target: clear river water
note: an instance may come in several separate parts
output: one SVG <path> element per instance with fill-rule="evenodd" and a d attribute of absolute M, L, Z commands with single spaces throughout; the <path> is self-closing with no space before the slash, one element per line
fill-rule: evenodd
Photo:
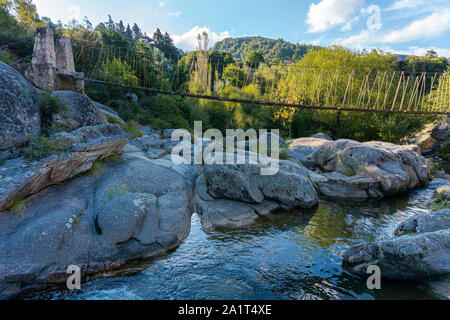
<path fill-rule="evenodd" d="M 213 232 L 203 232 L 198 214 L 193 216 L 191 234 L 177 249 L 163 256 L 131 266 L 127 270 L 82 284 L 82 290 L 77 292 L 53 291 L 39 294 L 32 299 L 88 299 L 92 300 L 125 299 L 165 300 L 178 299 L 314 299 L 433 299 L 437 298 L 425 285 L 382 281 L 382 290 L 373 291 L 366 288 L 365 281 L 348 273 L 341 266 L 343 252 L 351 246 L 362 242 L 378 240 L 391 237 L 398 224 L 417 213 L 427 211 L 423 203 L 433 195 L 434 189 L 421 188 L 401 197 L 374 203 L 355 204 L 351 206 L 322 201 L 318 208 L 310 212 L 284 213 L 275 214 L 244 230 L 217 230 Z"/>

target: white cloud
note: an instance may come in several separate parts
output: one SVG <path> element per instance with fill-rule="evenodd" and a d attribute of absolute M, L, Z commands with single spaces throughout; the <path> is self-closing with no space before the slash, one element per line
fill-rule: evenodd
<path fill-rule="evenodd" d="M 421 20 L 417 20 L 411 23 L 407 26 L 400 30 L 396 30 L 389 33 L 383 38 L 383 42 L 388 43 L 395 43 L 406 42 L 418 39 L 423 38 L 433 37 L 438 35 L 445 31 L 450 30 L 450 9 L 442 9 Z"/>
<path fill-rule="evenodd" d="M 183 11 L 179 11 L 175 12 L 169 12 L 168 15 L 171 16 L 178 18 L 181 16 L 182 12 Z"/>
<path fill-rule="evenodd" d="M 426 39 L 437 36 L 442 33 L 450 29 L 450 9 L 444 9 L 436 12 L 423 19 L 414 21 L 405 27 L 401 29 L 385 33 L 376 32 L 376 29 L 368 30 L 363 30 L 358 34 L 345 39 L 337 39 L 336 42 L 344 46 L 360 49 L 376 44 L 401 43 L 421 39 Z"/>
<path fill-rule="evenodd" d="M 310 6 L 306 21 L 309 26 L 308 32 L 314 33 L 319 32 L 324 32 L 333 28 L 334 27 L 348 23 L 351 16 L 364 4 L 364 0 L 323 0 L 317 4 L 313 3 Z"/>
<path fill-rule="evenodd" d="M 211 47 L 217 42 L 230 37 L 229 31 L 225 31 L 220 33 L 219 34 L 210 30 L 209 28 L 205 27 L 202 28 L 197 25 L 187 32 L 181 35 L 172 35 L 172 37 L 176 46 L 186 51 L 196 50 L 198 42 L 198 34 L 202 34 L 204 32 L 208 33 L 209 37 L 209 46 Z"/>
<path fill-rule="evenodd" d="M 159 5 L 161 7 L 165 6 L 165 3 L 164 2 L 160 2 Z"/>
<path fill-rule="evenodd" d="M 360 18 L 359 16 L 355 16 L 355 17 L 349 20 L 341 29 L 342 32 L 347 31 L 348 31 L 352 30 L 354 25 L 358 22 Z"/>
<path fill-rule="evenodd" d="M 450 49 L 439 48 L 435 47 L 424 48 L 413 46 L 412 46 L 405 50 L 397 50 L 390 47 L 381 47 L 380 49 L 385 52 L 397 54 L 406 55 L 424 56 L 427 52 L 429 50 L 433 50 L 437 52 L 438 56 L 450 57 Z"/>
<path fill-rule="evenodd" d="M 82 19 L 81 12 L 81 8 L 77 5 L 71 5 L 67 8 L 66 12 L 68 15 L 68 19 L 69 21 L 74 19 L 78 21 L 81 21 Z"/>
<path fill-rule="evenodd" d="M 405 9 L 410 8 L 415 8 L 422 5 L 426 3 L 426 1 L 424 0 L 397 0 L 392 6 L 387 9 L 388 11 L 393 10 Z"/>

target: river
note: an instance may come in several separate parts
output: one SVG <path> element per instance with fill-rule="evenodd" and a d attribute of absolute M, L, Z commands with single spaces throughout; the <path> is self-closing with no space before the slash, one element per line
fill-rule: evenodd
<path fill-rule="evenodd" d="M 374 291 L 367 289 L 365 282 L 342 269 L 341 264 L 343 252 L 354 244 L 391 237 L 398 224 L 417 213 L 427 211 L 423 203 L 432 197 L 434 189 L 421 188 L 401 197 L 379 202 L 351 205 L 339 205 L 322 201 L 318 208 L 309 212 L 288 213 L 282 212 L 271 216 L 244 230 L 217 230 L 213 232 L 204 232 L 201 226 L 200 219 L 196 214 L 192 217 L 192 228 L 190 236 L 175 250 L 161 257 L 137 264 L 113 275 L 105 275 L 98 279 L 82 284 L 82 290 L 74 292 L 62 291 L 51 291 L 37 295 L 32 299 L 81 299 L 99 300 L 117 299 L 136 300 L 170 299 L 321 299 L 436 299 L 433 293 L 424 285 L 383 281 L 381 290 Z"/>

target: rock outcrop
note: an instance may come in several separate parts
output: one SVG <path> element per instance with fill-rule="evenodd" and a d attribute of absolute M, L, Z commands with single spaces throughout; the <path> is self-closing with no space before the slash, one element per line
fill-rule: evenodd
<path fill-rule="evenodd" d="M 259 217 L 265 216 L 270 213 L 281 209 L 288 210 L 303 210 L 312 208 L 318 204 L 318 195 L 308 175 L 308 170 L 293 162 L 283 160 L 279 170 L 274 176 L 264 176 L 260 174 L 261 164 L 257 165 L 205 165 L 203 174 L 196 180 L 196 192 L 197 208 L 202 219 L 202 223 L 205 229 L 216 227 L 245 227 L 252 223 Z"/>
<path fill-rule="evenodd" d="M 446 151 L 446 155 L 450 157 L 450 155 L 448 155 L 448 151 L 450 147 L 450 118 L 447 116 L 437 125 L 433 129 L 431 134 L 434 139 L 436 140 L 436 144 L 434 148 L 438 151 Z"/>
<path fill-rule="evenodd" d="M 190 220 L 193 209 L 191 189 L 182 176 L 173 171 L 154 164 L 150 160 L 125 155 L 123 161 L 105 164 L 101 172 L 93 175 L 84 175 L 68 182 L 45 189 L 26 201 L 26 209 L 19 215 L 10 211 L 0 214 L 0 299 L 11 298 L 29 291 L 65 284 L 68 276 L 66 272 L 69 265 L 81 266 L 83 280 L 88 275 L 114 270 L 133 260 L 151 257 L 162 254 L 176 247 L 190 233 Z"/>
<path fill-rule="evenodd" d="M 378 185 L 372 184 L 373 189 L 368 194 L 368 198 L 377 197 L 381 195 L 386 196 L 393 196 L 399 193 L 404 192 L 425 184 L 429 181 L 430 167 L 425 158 L 420 155 L 419 150 L 417 146 L 400 146 L 388 143 L 380 142 L 373 142 L 361 143 L 349 140 L 340 140 L 325 143 L 315 152 L 309 157 L 314 161 L 318 162 L 327 172 L 338 172 L 346 176 L 359 177 L 366 177 L 378 181 Z"/>
<path fill-rule="evenodd" d="M 76 92 L 66 91 L 54 91 L 51 96 L 57 97 L 65 106 L 64 110 L 58 113 L 53 115 L 52 123 L 54 128 L 57 128 L 71 131 L 82 127 L 99 125 L 108 123 L 106 117 L 94 103 L 85 95 Z"/>
<path fill-rule="evenodd" d="M 16 71 L 4 63 L 0 62 L 0 157 L 3 152 L 24 145 L 28 140 L 28 135 L 34 135 L 39 133 L 41 129 L 40 107 L 40 103 L 38 95 L 38 90 L 35 88 Z"/>
<path fill-rule="evenodd" d="M 381 276 L 386 279 L 397 280 L 429 280 L 438 279 L 442 276 L 450 274 L 450 209 L 438 212 L 434 212 L 430 214 L 421 214 L 410 219 L 401 224 L 395 232 L 398 237 L 373 243 L 361 244 L 350 249 L 343 255 L 343 266 L 352 273 L 362 276 L 366 276 L 367 268 L 371 265 L 377 265 L 381 270 Z"/>
<path fill-rule="evenodd" d="M 109 124 L 91 127 L 84 127 L 69 133 L 64 133 L 57 135 L 66 141 L 70 149 L 66 152 L 57 153 L 39 161 L 30 162 L 22 157 L 6 161 L 4 165 L 0 167 L 0 179 L 2 183 L 0 186 L 0 212 L 6 209 L 16 201 L 38 192 L 51 185 L 60 183 L 90 169 L 96 159 L 103 158 L 118 152 L 124 147 L 131 137 L 130 135 L 125 133 L 119 125 L 112 125 Z"/>

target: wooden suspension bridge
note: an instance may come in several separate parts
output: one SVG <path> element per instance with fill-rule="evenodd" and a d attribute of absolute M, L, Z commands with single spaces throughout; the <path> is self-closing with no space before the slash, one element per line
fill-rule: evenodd
<path fill-rule="evenodd" d="M 366 68 L 321 68 L 316 66 L 292 65 L 257 65 L 244 66 L 239 64 L 223 65 L 219 60 L 215 61 L 204 51 L 199 50 L 195 59 L 183 71 L 177 56 L 174 63 L 157 50 L 150 52 L 142 52 L 125 48 L 107 46 L 102 43 L 89 43 L 82 41 L 72 41 L 73 58 L 76 69 L 83 73 L 69 72 L 59 72 L 58 77 L 68 80 L 169 95 L 252 105 L 345 112 L 363 112 L 397 114 L 450 115 L 450 72 L 441 73 L 419 72 L 410 73 L 387 70 L 373 70 Z M 229 86 L 236 88 L 242 95 L 228 95 L 223 89 Z M 245 88 L 250 86 L 256 88 L 259 93 L 256 97 L 245 93 Z M 197 85 L 194 91 L 190 85 L 182 84 L 191 82 Z M 34 51 L 33 58 L 39 60 L 38 53 Z M 182 80 L 182 71 L 189 76 Z M 226 69 L 228 71 L 227 78 L 223 77 Z"/>

